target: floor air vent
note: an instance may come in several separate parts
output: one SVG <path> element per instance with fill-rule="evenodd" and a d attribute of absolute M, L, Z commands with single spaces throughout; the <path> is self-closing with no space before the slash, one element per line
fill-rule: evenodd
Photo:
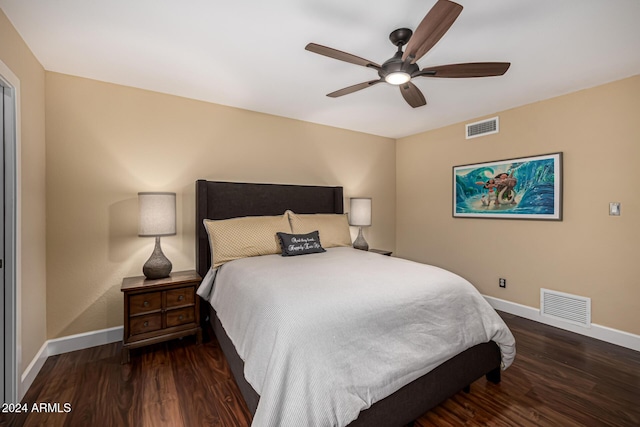
<path fill-rule="evenodd" d="M 499 120 L 498 116 L 493 118 L 489 119 L 478 122 L 472 123 L 466 125 L 466 139 L 468 139 L 486 135 L 498 133 L 499 131 Z"/>
<path fill-rule="evenodd" d="M 565 321 L 580 326 L 587 327 L 591 327 L 591 298 L 583 297 L 545 289 L 541 289 L 541 300 L 540 309 L 542 315 Z"/>

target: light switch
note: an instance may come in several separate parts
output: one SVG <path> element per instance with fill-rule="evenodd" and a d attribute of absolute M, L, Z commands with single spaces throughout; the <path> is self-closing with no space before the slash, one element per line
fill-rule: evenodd
<path fill-rule="evenodd" d="M 611 202 L 610 204 L 610 208 L 609 215 L 612 216 L 620 216 L 620 203 L 618 202 Z"/>

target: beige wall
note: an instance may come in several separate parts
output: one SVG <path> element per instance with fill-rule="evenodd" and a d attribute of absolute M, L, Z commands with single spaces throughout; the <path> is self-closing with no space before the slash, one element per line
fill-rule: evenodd
<path fill-rule="evenodd" d="M 54 73 L 46 72 L 47 196 L 47 329 L 49 338 L 123 325 L 123 312 L 120 285 L 123 277 L 141 274 L 141 268 L 153 249 L 153 239 L 137 237 L 137 191 L 173 191 L 177 193 L 178 236 L 163 238 L 163 250 L 173 264 L 175 271 L 195 268 L 194 229 L 195 179 L 344 186 L 347 210 L 349 196 L 373 196 L 374 226 L 365 232 L 371 246 L 394 250 L 395 239 L 395 140 L 110 84 Z"/>
<path fill-rule="evenodd" d="M 464 123 L 397 140 L 397 182 L 396 249 L 399 256 L 433 264 L 452 270 L 474 283 L 483 294 L 538 308 L 541 287 L 592 298 L 592 322 L 635 334 L 640 334 L 640 280 L 637 272 L 640 250 L 640 132 L 640 75 L 631 78 L 499 113 L 501 133 L 469 140 L 464 139 Z M 564 152 L 564 218 L 562 222 L 452 218 L 452 166 L 555 152 Z M 608 216 L 609 202 L 621 202 L 621 217 Z M 498 288 L 499 277 L 507 278 L 507 289 Z"/>
<path fill-rule="evenodd" d="M 46 283 L 45 220 L 45 71 L 2 11 L 0 9 L 0 59 L 20 81 L 20 145 L 18 155 L 21 163 L 17 165 L 21 208 L 18 214 L 20 223 L 18 247 L 18 284 L 21 294 L 21 305 L 18 309 L 20 329 L 18 332 L 20 344 L 18 373 L 21 375 L 46 340 Z"/>

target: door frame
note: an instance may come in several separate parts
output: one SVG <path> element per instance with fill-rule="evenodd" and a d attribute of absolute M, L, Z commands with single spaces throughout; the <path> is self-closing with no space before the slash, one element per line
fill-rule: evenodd
<path fill-rule="evenodd" d="M 5 363 L 4 394 L 6 402 L 19 402 L 19 367 L 21 352 L 20 320 L 21 294 L 19 261 L 20 227 L 20 182 L 19 178 L 20 158 L 21 123 L 20 118 L 20 82 L 16 75 L 0 59 L 0 79 L 3 86 L 12 89 L 12 104 L 9 108 L 5 105 L 4 114 L 9 123 L 8 141 L 5 141 L 4 152 L 4 207 L 5 211 L 4 228 L 5 247 L 3 272 L 5 284 L 4 313 L 4 337 Z"/>

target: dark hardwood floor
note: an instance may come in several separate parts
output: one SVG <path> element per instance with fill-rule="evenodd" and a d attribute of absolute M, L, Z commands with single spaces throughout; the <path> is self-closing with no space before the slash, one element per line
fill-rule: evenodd
<path fill-rule="evenodd" d="M 0 414 L 0 426 L 186 426 L 248 426 L 251 419 L 215 339 L 197 347 L 191 337 L 132 351 L 130 365 L 120 365 L 121 344 L 115 343 L 51 357 L 47 361 L 23 400 L 31 411 L 33 403 L 60 403 L 60 413 Z M 518 355 L 514 363 L 502 376 L 502 382 L 496 386 L 483 378 L 472 384 L 470 393 L 460 392 L 417 420 L 415 426 L 640 426 L 640 353 L 509 315 L 500 313 L 516 337 Z M 70 403 L 71 410 L 65 413 L 63 403 Z"/>

